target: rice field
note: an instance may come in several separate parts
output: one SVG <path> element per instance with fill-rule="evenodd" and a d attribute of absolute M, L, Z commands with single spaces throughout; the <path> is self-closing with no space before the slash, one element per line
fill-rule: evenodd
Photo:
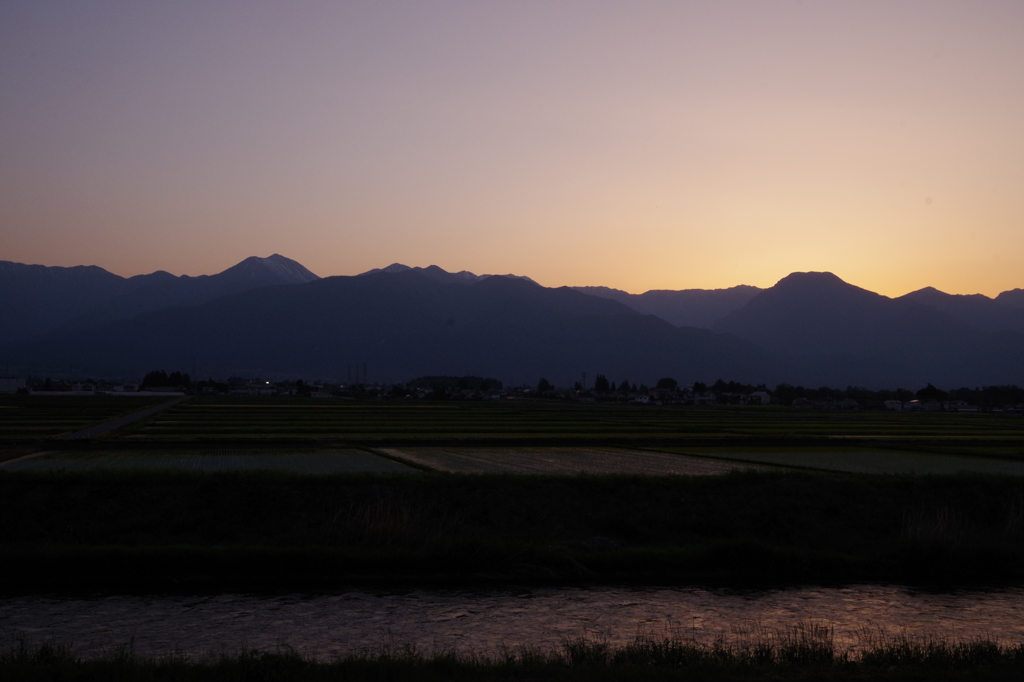
<path fill-rule="evenodd" d="M 986 414 L 851 412 L 802 412 L 786 408 L 730 406 L 709 407 L 566 403 L 521 401 L 459 402 L 306 400 L 291 398 L 224 398 L 202 397 L 191 399 L 124 431 L 124 437 L 148 440 L 262 438 L 432 441 L 457 439 L 498 439 L 521 444 L 571 440 L 620 439 L 790 440 L 795 439 L 915 440 L 970 445 L 990 443 L 1012 449 L 1024 459 L 1024 419 Z"/>
<path fill-rule="evenodd" d="M 763 469 L 768 467 L 697 457 L 617 448 L 585 447 L 476 447 L 470 448 L 409 447 L 405 448 L 382 448 L 380 451 L 397 458 L 439 471 L 454 473 L 487 474 L 542 474 L 547 475 L 598 474 L 662 475 L 714 475 L 736 470 Z"/>
<path fill-rule="evenodd" d="M 276 451 L 238 448 L 226 449 L 185 449 L 149 451 L 44 452 L 1 463 L 0 471 L 62 471 L 73 472 L 103 470 L 177 470 L 207 472 L 244 470 L 268 470 L 307 474 L 366 473 L 418 473 L 417 469 L 389 459 L 360 450 L 350 449 Z"/>
<path fill-rule="evenodd" d="M 711 447 L 667 449 L 674 452 L 738 461 L 816 469 L 849 473 L 939 475 L 965 472 L 974 473 L 1024 476 L 1024 461 L 1007 459 L 996 459 L 972 456 L 864 448 L 804 448 L 793 446 L 789 447 Z"/>
<path fill-rule="evenodd" d="M 79 430 L 153 407 L 168 401 L 167 397 L 101 396 L 29 396 L 5 395 L 0 397 L 0 441 L 30 441 Z"/>

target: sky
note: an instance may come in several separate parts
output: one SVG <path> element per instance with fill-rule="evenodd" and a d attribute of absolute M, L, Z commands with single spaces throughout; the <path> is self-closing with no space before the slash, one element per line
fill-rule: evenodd
<path fill-rule="evenodd" d="M 0 260 L 63 266 L 94 264 L 124 276 L 162 270 L 178 274 L 214 274 L 251 255 L 285 254 L 322 276 L 350 275 L 392 263 L 528 276 L 547 286 L 602 285 L 628 290 L 770 286 L 792 271 L 830 271 L 856 285 L 893 297 L 929 285 L 950 293 L 994 295 L 1024 285 L 1024 5 L 1013 1 L 630 1 L 570 0 L 357 2 L 292 0 L 288 2 L 7 0 L 0 10 Z"/>

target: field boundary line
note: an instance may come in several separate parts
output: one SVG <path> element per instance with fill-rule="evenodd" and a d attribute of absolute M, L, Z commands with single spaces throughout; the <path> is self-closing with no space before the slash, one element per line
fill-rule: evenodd
<path fill-rule="evenodd" d="M 353 449 L 360 450 L 410 467 L 424 472 L 437 473 L 442 470 L 433 468 L 415 461 L 405 459 L 377 449 L 365 446 L 353 446 Z"/>
<path fill-rule="evenodd" d="M 191 396 L 182 396 L 153 407 L 112 420 L 95 425 L 75 432 L 65 433 L 54 437 L 55 440 L 73 440 L 94 438 L 145 418 L 174 406 L 185 400 Z"/>
<path fill-rule="evenodd" d="M 800 465 L 773 463 L 769 463 L 760 461 L 735 458 L 718 457 L 711 455 L 688 452 L 669 452 L 647 447 L 637 447 L 638 450 L 676 456 L 689 457 L 726 462 L 731 462 L 759 466 L 767 470 L 774 468 L 787 469 L 816 472 L 849 473 L 851 472 L 846 472 L 824 469 Z"/>
<path fill-rule="evenodd" d="M 2 462 L 0 462 L 0 469 L 4 468 L 6 465 L 41 456 L 53 453 L 57 451 L 49 450 L 45 450 L 39 452 L 33 453 Z"/>

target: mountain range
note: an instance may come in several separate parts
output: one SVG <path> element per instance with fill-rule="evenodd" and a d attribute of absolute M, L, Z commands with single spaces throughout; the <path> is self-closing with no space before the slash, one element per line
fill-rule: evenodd
<path fill-rule="evenodd" d="M 267 258 L 250 257 L 218 274 L 194 277 L 173 275 L 164 271 L 124 278 L 96 266 L 52 267 L 0 261 L 0 345 L 63 329 L 77 329 L 96 326 L 168 307 L 196 305 L 228 295 L 271 285 L 306 283 L 320 278 L 295 261 L 275 254 Z"/>
<path fill-rule="evenodd" d="M 831 273 L 793 273 L 767 289 L 745 286 L 714 290 L 653 291 L 637 295 L 603 287 L 547 288 L 524 276 L 449 273 L 436 266 L 417 268 L 396 264 L 353 276 L 320 278 L 295 261 L 276 254 L 267 258 L 249 258 L 217 275 L 179 278 L 164 271 L 125 279 L 94 266 L 58 268 L 0 261 L 0 360 L 21 373 L 132 378 L 154 369 L 190 369 L 194 360 L 200 375 L 346 379 L 353 366 L 365 367 L 370 381 L 396 382 L 422 375 L 482 375 L 531 384 L 542 376 L 561 386 L 599 372 L 616 381 L 647 382 L 669 375 L 683 383 L 724 379 L 749 383 L 918 388 L 928 383 L 946 387 L 1024 383 L 1024 290 L 1005 291 L 997 297 L 948 295 L 930 287 L 893 299 L 850 285 Z"/>

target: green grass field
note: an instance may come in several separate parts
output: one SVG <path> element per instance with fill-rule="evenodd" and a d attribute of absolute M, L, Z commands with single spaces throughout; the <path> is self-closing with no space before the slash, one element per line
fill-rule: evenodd
<path fill-rule="evenodd" d="M 990 443 L 1024 459 L 1024 419 L 978 414 L 907 414 L 872 412 L 803 412 L 777 407 L 708 407 L 526 402 L 435 403 L 404 401 L 335 401 L 329 400 L 196 398 L 183 403 L 125 431 L 123 437 L 138 439 L 169 439 L 294 438 L 408 441 L 495 439 L 513 442 L 593 440 L 810 440 L 849 439 L 918 442 L 968 443 L 975 446 Z"/>

